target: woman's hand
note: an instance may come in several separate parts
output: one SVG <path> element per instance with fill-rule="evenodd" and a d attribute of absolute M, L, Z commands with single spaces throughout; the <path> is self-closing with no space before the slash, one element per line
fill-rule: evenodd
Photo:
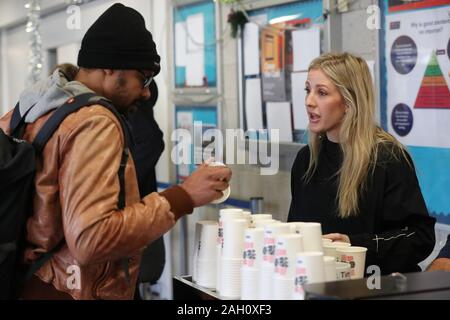
<path fill-rule="evenodd" d="M 323 238 L 330 239 L 333 241 L 336 241 L 350 243 L 350 238 L 345 234 L 335 233 L 331 233 L 329 234 L 323 235 Z"/>

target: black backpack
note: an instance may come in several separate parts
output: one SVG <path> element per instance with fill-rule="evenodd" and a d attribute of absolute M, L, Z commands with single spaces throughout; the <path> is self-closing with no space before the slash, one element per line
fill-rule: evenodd
<path fill-rule="evenodd" d="M 20 116 L 19 103 L 14 109 L 10 124 L 11 135 L 7 136 L 0 128 L 0 300 L 19 298 L 24 283 L 60 249 L 65 242 L 64 240 L 48 252 L 44 254 L 30 266 L 25 268 L 20 263 L 25 244 L 26 219 L 31 215 L 34 191 L 35 158 L 41 154 L 47 142 L 65 118 L 70 114 L 85 106 L 96 104 L 102 105 L 112 112 L 120 122 L 125 138 L 125 144 L 122 155 L 120 167 L 118 172 L 120 185 L 119 201 L 118 205 L 119 209 L 125 208 L 125 199 L 124 174 L 129 152 L 129 131 L 125 121 L 108 100 L 93 93 L 86 93 L 71 98 L 53 113 L 44 124 L 32 143 L 20 139 L 25 131 L 25 115 Z M 128 267 L 128 259 L 124 258 L 121 262 L 128 282 L 130 281 Z"/>

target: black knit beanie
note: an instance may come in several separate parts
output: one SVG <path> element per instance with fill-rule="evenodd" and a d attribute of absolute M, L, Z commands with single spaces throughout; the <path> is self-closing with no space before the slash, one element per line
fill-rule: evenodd
<path fill-rule="evenodd" d="M 160 57 L 157 52 L 156 47 L 151 34 L 145 27 L 145 21 L 141 14 L 135 10 L 122 4 L 116 3 L 106 10 L 94 23 L 87 31 L 82 41 L 78 57 L 78 66 L 88 68 L 101 68 L 118 70 L 123 69 L 152 70 L 155 76 L 160 70 Z"/>

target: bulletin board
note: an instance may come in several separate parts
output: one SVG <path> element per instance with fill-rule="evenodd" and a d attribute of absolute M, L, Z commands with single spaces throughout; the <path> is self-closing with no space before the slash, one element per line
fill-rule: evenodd
<path fill-rule="evenodd" d="M 216 32 L 215 3 L 211 0 L 182 6 L 174 6 L 173 12 L 174 20 L 174 24 L 173 28 L 175 73 L 175 88 L 198 87 L 215 87 L 217 83 Z"/>
<path fill-rule="evenodd" d="M 441 223 L 450 224 L 450 65 L 450 0 L 419 0 L 406 3 L 396 0 L 382 0 L 382 16 L 383 24 L 380 47 L 381 65 L 381 74 L 385 75 L 381 80 L 381 118 L 383 127 L 406 145 L 413 158 L 421 187 L 429 212 Z"/>
<path fill-rule="evenodd" d="M 323 5 L 322 0 L 308 0 L 287 3 L 269 7 L 248 11 L 250 21 L 246 24 L 241 37 L 241 53 L 240 66 L 242 78 L 240 86 L 241 97 L 240 106 L 241 125 L 250 138 L 271 139 L 270 129 L 279 129 L 279 143 L 302 143 L 306 141 L 305 133 L 308 121 L 304 103 L 304 85 L 309 63 L 322 53 L 322 32 L 323 21 L 322 17 Z"/>
<path fill-rule="evenodd" d="M 176 179 L 178 184 L 189 176 L 196 169 L 197 165 L 202 163 L 207 160 L 202 158 L 208 154 L 214 154 L 215 150 L 206 150 L 214 146 L 212 139 L 213 135 L 208 135 L 208 129 L 210 133 L 214 133 L 213 129 L 217 129 L 218 125 L 217 110 L 217 106 L 200 106 L 196 107 L 190 106 L 175 106 L 175 129 L 185 129 L 184 133 L 175 132 L 175 144 L 179 147 L 182 140 L 179 135 L 189 133 L 190 139 L 188 148 L 187 155 L 179 151 L 180 149 L 175 148 L 171 156 L 175 158 L 176 168 Z M 188 161 L 181 161 L 181 157 L 187 160 Z"/>

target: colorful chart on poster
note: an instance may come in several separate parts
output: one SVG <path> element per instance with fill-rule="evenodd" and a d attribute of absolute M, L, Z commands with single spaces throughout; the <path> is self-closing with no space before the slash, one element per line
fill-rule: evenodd
<path fill-rule="evenodd" d="M 450 0 L 413 0 L 409 1 L 385 0 L 382 5 L 385 19 L 384 56 L 385 63 L 381 72 L 387 74 L 382 79 L 382 122 L 384 127 L 407 147 L 412 156 L 423 195 L 429 211 L 441 223 L 450 224 L 450 75 Z"/>
<path fill-rule="evenodd" d="M 445 108 L 450 109 L 450 91 L 448 87 L 443 74 L 439 65 L 435 52 L 433 52 L 425 72 L 417 97 L 415 104 L 415 108 Z"/>
<path fill-rule="evenodd" d="M 386 41 L 385 46 L 387 85 L 387 120 L 388 130 L 398 138 L 403 144 L 424 147 L 439 147 L 450 148 L 450 76 L 450 60 L 448 52 L 450 32 L 450 7 L 437 7 L 429 6 L 421 7 L 417 10 L 405 9 L 392 11 L 395 6 L 396 1 L 388 1 L 388 8 L 389 12 L 386 16 Z M 416 1 L 409 4 L 424 5 L 433 1 Z M 450 4 L 450 0 L 445 3 Z"/>

